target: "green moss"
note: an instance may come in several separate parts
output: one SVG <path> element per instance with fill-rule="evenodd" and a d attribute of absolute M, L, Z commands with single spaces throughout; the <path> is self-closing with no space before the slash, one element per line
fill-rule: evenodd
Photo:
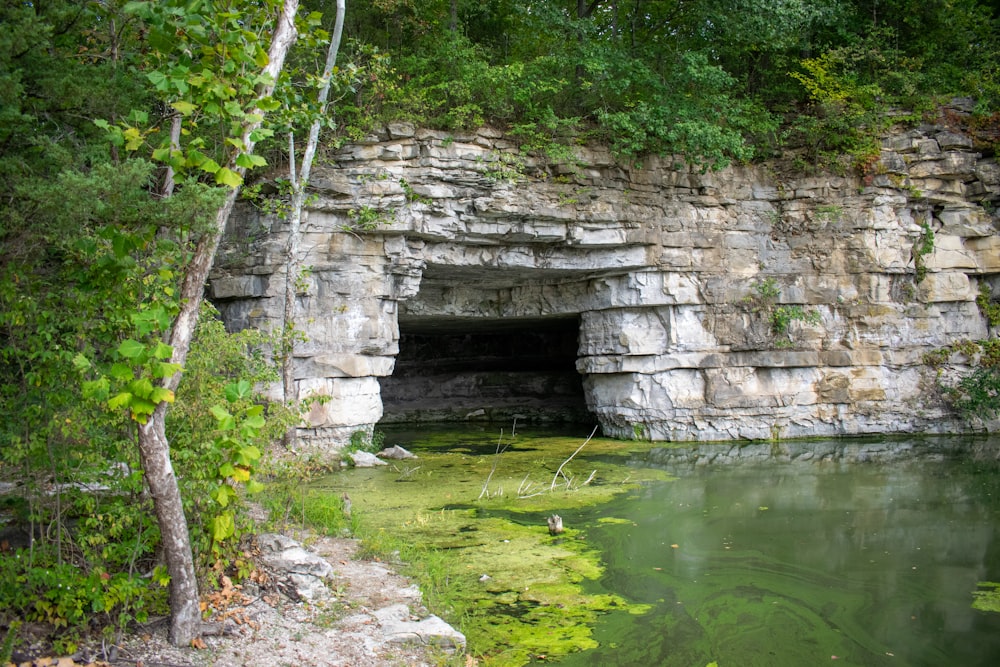
<path fill-rule="evenodd" d="M 661 471 L 626 467 L 627 455 L 643 444 L 594 438 L 566 465 L 562 465 L 586 439 L 521 435 L 512 438 L 492 434 L 449 431 L 402 443 L 420 457 L 381 468 L 343 471 L 325 478 L 308 497 L 318 504 L 347 492 L 367 551 L 387 557 L 397 551 L 419 581 L 429 607 L 465 631 L 471 651 L 482 656 L 485 665 L 521 665 L 540 655 L 556 656 L 596 647 L 591 631 L 599 614 L 612 609 L 644 614 L 648 607 L 630 604 L 620 596 L 587 594 L 585 583 L 603 575 L 599 553 L 587 544 L 585 531 L 573 524 L 574 513 L 649 481 L 667 478 Z M 550 536 L 545 519 L 550 512 L 562 515 L 567 529 L 560 536 Z M 390 432 L 386 443 L 397 444 Z"/>
<path fill-rule="evenodd" d="M 973 599 L 972 607 L 977 610 L 989 612 L 1000 612 L 1000 583 L 992 582 L 978 582 L 978 587 L 986 590 L 981 590 L 973 591 Z"/>

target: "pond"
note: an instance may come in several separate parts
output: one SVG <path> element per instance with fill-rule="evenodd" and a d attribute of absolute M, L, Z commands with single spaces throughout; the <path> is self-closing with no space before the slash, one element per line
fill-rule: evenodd
<path fill-rule="evenodd" d="M 881 441 L 829 441 L 661 447 L 594 438 L 558 471 L 586 438 L 523 432 L 506 438 L 490 432 L 427 432 L 388 434 L 387 444 L 402 444 L 419 454 L 418 460 L 332 477 L 327 484 L 361 499 L 366 522 L 398 537 L 433 544 L 447 557 L 442 583 L 446 601 L 486 664 L 735 666 L 868 665 L 1000 665 L 1000 613 L 972 608 L 980 582 L 1000 581 L 1000 440 L 936 439 Z M 544 526 L 547 514 L 560 513 L 568 532 L 553 538 Z"/>

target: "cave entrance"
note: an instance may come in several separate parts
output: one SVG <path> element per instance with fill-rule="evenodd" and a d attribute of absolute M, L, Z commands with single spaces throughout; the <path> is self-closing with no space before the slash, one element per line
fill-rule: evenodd
<path fill-rule="evenodd" d="M 480 421 L 509 422 L 516 417 L 519 423 L 580 423 L 594 420 L 586 409 L 582 379 L 577 370 L 579 315 L 532 318 L 400 317 L 399 351 L 393 375 L 381 379 L 381 392 L 384 410 L 383 423 Z"/>

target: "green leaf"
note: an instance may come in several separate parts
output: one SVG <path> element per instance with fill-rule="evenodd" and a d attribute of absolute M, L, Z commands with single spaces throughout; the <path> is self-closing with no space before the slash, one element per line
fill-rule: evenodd
<path fill-rule="evenodd" d="M 151 401 L 157 404 L 161 402 L 173 403 L 175 400 L 175 396 L 173 391 L 163 387 L 155 387 L 149 397 Z"/>
<path fill-rule="evenodd" d="M 269 62 L 269 55 L 259 44 L 255 45 L 254 62 L 258 67 L 263 69 Z"/>
<path fill-rule="evenodd" d="M 147 399 L 150 397 L 153 391 L 153 386 L 150 380 L 144 377 L 140 377 L 129 383 L 128 388 L 133 395 L 140 398 Z"/>
<path fill-rule="evenodd" d="M 257 108 L 264 112 L 268 112 L 273 111 L 281 107 L 281 103 L 278 101 L 271 97 L 260 99 L 257 104 Z"/>
<path fill-rule="evenodd" d="M 153 348 L 152 353 L 152 357 L 156 359 L 168 359 L 173 355 L 173 347 L 160 341 L 158 341 Z"/>
<path fill-rule="evenodd" d="M 227 399 L 231 401 L 250 398 L 252 391 L 252 385 L 248 380 L 242 379 L 237 382 L 227 385 L 225 390 Z"/>
<path fill-rule="evenodd" d="M 258 416 L 249 417 L 244 421 L 244 425 L 249 427 L 253 429 L 259 429 L 263 428 L 267 424 L 263 416 L 258 415 Z"/>
<path fill-rule="evenodd" d="M 192 149 L 188 151 L 185 166 L 198 167 L 206 161 L 210 159 L 198 150 Z"/>
<path fill-rule="evenodd" d="M 109 373 L 112 378 L 122 381 L 131 381 L 134 377 L 134 372 L 131 367 L 120 363 L 116 363 L 111 366 Z"/>
<path fill-rule="evenodd" d="M 156 89 L 162 92 L 168 91 L 169 87 L 169 81 L 167 76 L 163 72 L 154 70 L 146 74 L 146 78 L 153 84 Z"/>
<path fill-rule="evenodd" d="M 125 148 L 129 151 L 137 151 L 142 145 L 143 141 L 143 137 L 139 129 L 135 127 L 128 127 L 124 130 L 123 134 L 125 141 Z"/>
<path fill-rule="evenodd" d="M 194 112 L 197 108 L 196 104 L 184 101 L 177 101 L 170 104 L 170 106 L 184 116 L 187 116 Z"/>
<path fill-rule="evenodd" d="M 170 160 L 172 151 L 168 146 L 163 148 L 158 148 L 153 150 L 152 155 L 152 159 L 156 161 L 163 162 L 167 162 Z"/>
<path fill-rule="evenodd" d="M 110 384 L 107 378 L 103 377 L 97 380 L 83 382 L 82 387 L 82 391 L 83 397 L 89 399 L 104 400 L 107 398 L 110 388 Z"/>
<path fill-rule="evenodd" d="M 260 482 L 256 480 L 250 479 L 246 484 L 246 489 L 247 493 L 251 494 L 255 494 L 260 492 L 265 489 L 265 485 Z"/>
<path fill-rule="evenodd" d="M 217 421 L 221 421 L 232 418 L 232 416 L 224 407 L 217 405 L 213 405 L 209 410 L 210 412 Z"/>
<path fill-rule="evenodd" d="M 236 473 L 236 468 L 229 462 L 227 462 L 222 464 L 219 468 L 219 477 L 226 478 L 234 476 Z"/>
<path fill-rule="evenodd" d="M 246 153 L 242 153 L 236 157 L 236 164 L 241 167 L 249 169 L 260 166 L 266 166 L 267 162 L 263 157 Z"/>
<path fill-rule="evenodd" d="M 171 377 L 178 372 L 182 370 L 181 364 L 163 362 L 159 362 L 153 365 L 152 372 L 154 378 L 167 378 Z"/>
<path fill-rule="evenodd" d="M 221 168 L 219 164 L 213 160 L 209 158 L 207 158 L 198 165 L 198 168 L 207 173 L 213 174 L 217 174 Z"/>
<path fill-rule="evenodd" d="M 133 398 L 132 394 L 128 392 L 122 392 L 108 400 L 108 408 L 113 410 L 128 406 L 131 402 Z"/>
<path fill-rule="evenodd" d="M 232 513 L 227 512 L 215 517 L 212 521 L 212 535 L 215 542 L 220 542 L 231 537 L 235 534 L 235 525 Z"/>
<path fill-rule="evenodd" d="M 122 356 L 128 359 L 138 359 L 146 350 L 146 346 L 143 344 L 131 339 L 125 339 L 119 346 L 117 351 Z"/>
<path fill-rule="evenodd" d="M 145 424 L 149 415 L 155 411 L 157 405 L 144 398 L 134 396 L 129 406 L 131 410 L 133 419 L 140 423 Z"/>
<path fill-rule="evenodd" d="M 74 356 L 72 361 L 73 365 L 77 370 L 82 372 L 90 369 L 91 365 L 90 361 L 81 353 L 79 353 Z"/>
<path fill-rule="evenodd" d="M 262 454 L 257 446 L 249 445 L 248 446 L 241 448 L 238 454 L 239 462 L 245 465 L 249 465 L 255 461 L 259 460 Z"/>
<path fill-rule="evenodd" d="M 216 183 L 234 188 L 241 186 L 243 182 L 243 178 L 238 173 L 226 168 L 220 168 L 215 174 Z"/>

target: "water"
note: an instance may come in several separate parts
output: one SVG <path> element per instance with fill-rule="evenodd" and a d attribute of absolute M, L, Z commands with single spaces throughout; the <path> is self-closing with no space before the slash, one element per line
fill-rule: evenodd
<path fill-rule="evenodd" d="M 767 456 L 705 464 L 705 447 L 699 462 L 687 456 L 666 457 L 665 466 L 679 476 L 675 482 L 655 483 L 594 510 L 586 538 L 601 551 L 607 569 L 593 589 L 612 591 L 632 601 L 653 604 L 652 611 L 639 617 L 608 613 L 597 623 L 594 635 L 601 647 L 565 658 L 564 665 L 677 665 L 701 667 L 715 661 L 721 666 L 886 665 L 1000 665 L 1000 614 L 977 611 L 970 606 L 979 581 L 1000 581 L 1000 470 L 994 460 L 968 460 L 975 452 L 959 451 L 962 460 L 950 460 L 948 443 L 931 445 L 910 442 L 879 447 L 890 463 L 861 463 L 832 460 L 790 460 L 786 450 L 777 462 Z M 841 447 L 830 443 L 806 443 L 803 449 Z M 618 521 L 599 523 L 600 517 L 613 517 Z"/>
<path fill-rule="evenodd" d="M 400 471 L 374 471 L 352 479 L 361 498 L 365 484 L 384 486 L 395 509 L 426 507 L 435 513 L 398 520 L 393 530 L 420 529 L 413 538 L 432 543 L 443 535 L 452 554 L 461 549 L 471 593 L 484 599 L 476 608 L 498 632 L 473 637 L 494 657 L 485 664 L 623 665 L 703 667 L 715 661 L 720 667 L 840 665 L 877 666 L 1000 665 L 1000 615 L 971 608 L 978 582 L 1000 581 L 1000 441 L 953 438 L 885 441 L 821 441 L 740 446 L 725 445 L 635 450 L 638 445 L 597 439 L 572 461 L 579 479 L 598 469 L 597 495 L 583 502 L 583 489 L 519 499 L 512 492 L 528 471 L 546 487 L 555 470 L 581 440 L 545 440 L 522 432 L 486 488 L 506 490 L 502 496 L 481 497 L 497 447 L 493 435 L 435 435 L 435 440 L 394 439 L 421 452 L 420 469 L 404 479 Z M 578 582 L 584 593 L 620 604 L 582 606 L 597 612 L 567 616 L 575 593 L 529 593 L 525 578 L 568 556 L 544 550 L 569 547 L 600 564 L 594 576 Z M 559 512 L 570 529 L 567 540 L 549 538 L 542 527 L 546 513 Z M 537 555 L 505 580 L 501 564 L 508 565 L 518 556 Z M 504 530 L 498 521 L 522 527 L 518 535 L 483 537 L 487 530 Z M 628 480 L 640 482 L 615 496 L 611 490 Z M 533 616 L 504 616 L 526 608 L 540 612 Z M 480 562 L 477 548 L 498 551 Z M 475 580 L 482 571 L 493 575 L 486 585 Z M 437 523 L 438 538 L 424 525 Z"/>

